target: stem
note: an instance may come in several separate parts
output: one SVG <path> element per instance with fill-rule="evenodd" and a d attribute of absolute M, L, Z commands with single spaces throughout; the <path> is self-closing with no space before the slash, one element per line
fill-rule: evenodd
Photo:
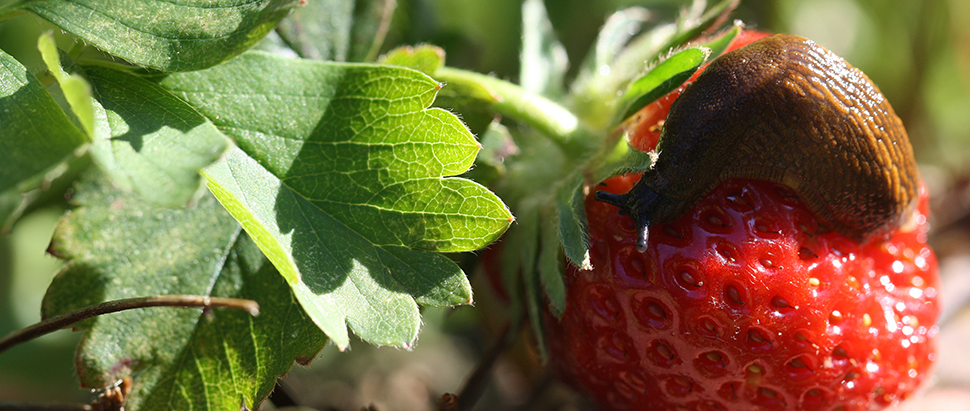
<path fill-rule="evenodd" d="M 483 356 L 483 357 L 457 396 L 457 403 L 455 407 L 455 411 L 464 411 L 472 409 L 484 392 L 490 375 L 499 356 L 505 352 L 518 333 L 518 326 L 521 322 L 517 321 L 515 325 L 507 325 L 496 341 Z"/>
<path fill-rule="evenodd" d="M 226 307 L 242 309 L 254 317 L 259 315 L 259 306 L 255 301 L 235 298 L 212 297 L 193 295 L 158 295 L 158 296 L 131 298 L 104 302 L 52 317 L 35 324 L 14 332 L 0 339 L 0 353 L 18 344 L 61 329 L 78 322 L 101 315 L 126 310 L 151 307 Z"/>
<path fill-rule="evenodd" d="M 490 99 L 486 101 L 498 113 L 526 123 L 534 127 L 558 143 L 563 144 L 570 143 L 579 126 L 577 117 L 565 108 L 539 95 L 530 92 L 512 83 L 489 76 L 469 71 L 447 67 L 443 67 L 434 72 L 434 78 L 462 87 L 477 88 L 484 88 L 488 92 Z M 470 96 L 482 98 L 479 93 L 469 93 Z"/>
<path fill-rule="evenodd" d="M 22 14 L 26 13 L 25 7 L 28 0 L 20 0 L 4 6 L 0 6 L 0 22 L 13 18 Z"/>
<path fill-rule="evenodd" d="M 376 60 L 380 52 L 381 46 L 382 46 L 391 26 L 397 4 L 396 0 L 383 0 L 380 6 L 381 16 L 379 24 L 374 34 L 374 38 L 370 48 L 363 61 L 372 62 Z"/>

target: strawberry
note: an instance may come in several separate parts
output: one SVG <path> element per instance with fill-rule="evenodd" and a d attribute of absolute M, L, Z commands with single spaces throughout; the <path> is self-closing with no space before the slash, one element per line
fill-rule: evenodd
<path fill-rule="evenodd" d="M 781 185 L 753 180 L 726 180 L 676 222 L 655 227 L 646 253 L 637 252 L 634 222 L 615 207 L 593 200 L 592 194 L 586 199 L 593 270 L 567 268 L 567 307 L 561 318 L 546 321 L 546 338 L 553 363 L 567 381 L 589 394 L 603 409 L 620 410 L 863 410 L 883 408 L 911 396 L 925 378 L 935 359 L 932 341 L 937 332 L 939 278 L 934 254 L 926 244 L 927 194 L 923 188 L 912 226 L 898 230 L 891 237 L 860 244 L 833 232 L 826 232 L 793 191 Z M 616 193 L 627 192 L 639 176 L 627 175 L 606 180 L 599 189 Z"/>

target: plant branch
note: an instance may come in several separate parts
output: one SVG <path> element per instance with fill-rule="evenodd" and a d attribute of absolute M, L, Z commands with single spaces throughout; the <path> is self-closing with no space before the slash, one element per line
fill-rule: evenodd
<path fill-rule="evenodd" d="M 434 72 L 435 79 L 464 88 L 485 89 L 488 94 L 486 102 L 498 113 L 526 123 L 534 127 L 558 143 L 568 144 L 579 127 L 578 119 L 575 115 L 565 108 L 537 94 L 529 92 L 517 85 L 497 78 L 469 71 L 447 67 L 443 67 Z M 469 93 L 470 96 L 482 98 L 481 93 Z"/>
<path fill-rule="evenodd" d="M 15 345 L 61 329 L 81 321 L 100 315 L 132 309 L 152 307 L 225 307 L 236 308 L 244 310 L 254 317 L 259 315 L 259 306 L 255 301 L 235 298 L 212 297 L 193 295 L 160 295 L 156 296 L 132 298 L 104 302 L 52 317 L 35 324 L 14 332 L 0 339 L 0 353 Z"/>
<path fill-rule="evenodd" d="M 507 325 L 497 340 L 484 355 L 482 359 L 476 367 L 472 374 L 465 383 L 458 396 L 457 411 L 464 411 L 472 409 L 484 392 L 487 385 L 488 379 L 491 375 L 496 361 L 506 350 L 511 344 L 518 332 L 518 326 L 522 323 L 518 320 L 514 326 Z"/>

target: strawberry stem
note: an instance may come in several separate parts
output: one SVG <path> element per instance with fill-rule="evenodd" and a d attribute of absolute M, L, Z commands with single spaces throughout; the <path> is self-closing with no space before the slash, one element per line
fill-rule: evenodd
<path fill-rule="evenodd" d="M 488 97 L 477 94 L 470 94 L 490 106 L 495 112 L 522 122 L 534 127 L 551 140 L 564 147 L 566 152 L 576 153 L 577 149 L 583 152 L 587 151 L 574 146 L 582 144 L 580 134 L 587 134 L 581 130 L 578 118 L 571 112 L 562 106 L 540 95 L 530 92 L 515 84 L 487 75 L 449 67 L 442 67 L 435 71 L 434 77 L 449 84 L 464 88 L 484 88 L 488 93 Z"/>

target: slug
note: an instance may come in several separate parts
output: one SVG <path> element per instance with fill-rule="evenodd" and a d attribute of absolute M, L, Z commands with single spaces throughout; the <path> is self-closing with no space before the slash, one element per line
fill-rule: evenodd
<path fill-rule="evenodd" d="M 617 206 L 637 223 L 637 247 L 642 253 L 647 247 L 649 226 L 675 221 L 722 181 L 733 178 L 768 180 L 790 186 L 826 227 L 860 242 L 902 226 L 914 207 L 918 192 L 919 176 L 906 131 L 887 100 L 867 76 L 830 51 L 805 38 L 789 35 L 773 35 L 716 58 L 673 103 L 661 133 L 656 161 L 627 194 L 596 192 L 595 199 Z"/>

